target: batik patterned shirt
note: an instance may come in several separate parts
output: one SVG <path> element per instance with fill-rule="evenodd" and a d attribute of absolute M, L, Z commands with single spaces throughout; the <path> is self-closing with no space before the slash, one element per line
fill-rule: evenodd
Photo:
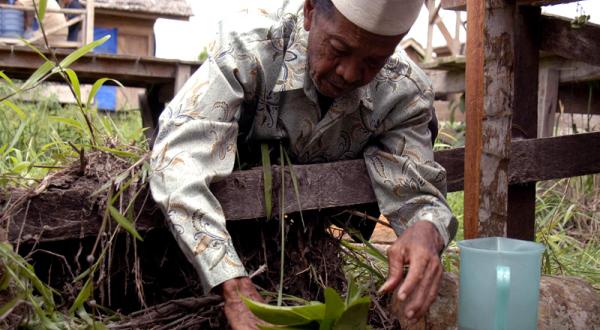
<path fill-rule="evenodd" d="M 320 112 L 315 87 L 308 74 L 306 57 L 308 32 L 303 29 L 303 1 L 288 1 L 286 7 L 273 11 L 262 9 L 244 11 L 241 16 L 231 19 L 232 26 L 222 23 L 222 32 L 209 50 L 209 58 L 186 83 L 160 116 L 159 129 L 151 159 L 153 171 L 150 181 L 153 196 L 162 209 L 179 245 L 197 270 L 206 291 L 229 279 L 246 275 L 246 271 L 232 244 L 220 203 L 210 191 L 209 184 L 226 177 L 232 172 L 236 156 L 237 139 L 242 123 L 248 123 L 247 139 L 254 141 L 280 140 L 297 163 L 313 163 L 364 158 L 380 210 L 390 221 L 398 235 L 416 221 L 429 221 L 434 224 L 446 244 L 452 239 L 456 231 L 456 221 L 445 201 L 446 171 L 434 161 L 429 126 L 434 95 L 428 77 L 401 51 L 396 52 L 371 83 L 335 100 L 327 112 Z"/>

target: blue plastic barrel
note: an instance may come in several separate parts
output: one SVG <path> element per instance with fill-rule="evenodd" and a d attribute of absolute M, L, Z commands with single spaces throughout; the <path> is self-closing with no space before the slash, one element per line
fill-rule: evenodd
<path fill-rule="evenodd" d="M 11 9 L 0 8 L 0 37 L 9 38 L 17 38 L 23 35 L 24 31 L 24 14 L 22 11 Z"/>

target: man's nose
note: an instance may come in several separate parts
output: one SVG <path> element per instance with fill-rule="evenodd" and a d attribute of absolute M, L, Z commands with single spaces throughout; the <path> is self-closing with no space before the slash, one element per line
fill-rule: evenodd
<path fill-rule="evenodd" d="M 351 58 L 345 58 L 339 62 L 336 68 L 336 74 L 344 79 L 346 84 L 354 84 L 362 79 L 362 69 L 360 65 L 359 61 Z"/>

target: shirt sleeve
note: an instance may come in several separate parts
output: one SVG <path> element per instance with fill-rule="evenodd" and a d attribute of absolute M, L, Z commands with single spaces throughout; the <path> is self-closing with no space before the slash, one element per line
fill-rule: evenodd
<path fill-rule="evenodd" d="M 254 56 L 245 52 L 243 45 L 227 49 L 217 49 L 188 81 L 163 112 L 159 121 L 159 132 L 152 152 L 150 185 L 153 196 L 165 215 L 170 228 L 183 252 L 195 267 L 207 292 L 224 281 L 247 274 L 234 248 L 225 224 L 225 217 L 219 202 L 208 188 L 210 184 L 229 175 L 234 167 L 240 110 L 245 98 L 251 97 L 256 88 L 256 76 L 261 71 Z"/>
<path fill-rule="evenodd" d="M 398 236 L 408 227 L 418 221 L 428 221 L 434 224 L 443 239 L 446 246 L 454 238 L 457 228 L 457 222 L 445 200 L 446 188 L 446 170 L 435 162 L 431 145 L 431 134 L 428 128 L 433 100 L 433 92 L 429 90 L 418 92 L 395 105 L 382 123 L 382 132 L 376 141 L 365 150 L 365 162 L 381 213 L 387 217 Z"/>

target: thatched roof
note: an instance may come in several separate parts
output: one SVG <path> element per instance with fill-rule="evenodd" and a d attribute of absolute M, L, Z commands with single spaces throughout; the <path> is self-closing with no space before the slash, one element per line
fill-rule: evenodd
<path fill-rule="evenodd" d="M 95 8 L 136 13 L 140 13 L 154 15 L 161 17 L 168 17 L 173 18 L 186 19 L 193 15 L 191 7 L 186 0 L 95 0 Z M 87 1 L 82 1 L 80 2 L 84 3 Z"/>

